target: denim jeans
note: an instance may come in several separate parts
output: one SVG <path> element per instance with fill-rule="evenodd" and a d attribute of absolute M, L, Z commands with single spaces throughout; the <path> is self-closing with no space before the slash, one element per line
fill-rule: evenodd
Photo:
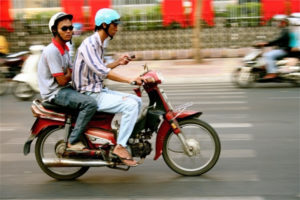
<path fill-rule="evenodd" d="M 70 87 L 60 89 L 58 93 L 54 98 L 52 102 L 56 104 L 70 109 L 74 109 L 79 111 L 76 121 L 75 126 L 69 137 L 68 142 L 72 144 L 73 144 L 79 141 L 82 133 L 84 132 L 88 123 L 91 119 L 97 110 L 97 102 L 92 98 L 84 94 L 82 94 L 78 92 Z"/>
<path fill-rule="evenodd" d="M 127 142 L 132 132 L 142 107 L 142 103 L 141 98 L 135 95 L 109 90 L 108 88 L 103 88 L 100 93 L 85 92 L 85 94 L 89 95 L 96 99 L 98 106 L 97 112 L 98 111 L 110 113 L 122 113 L 120 128 L 117 140 L 117 144 L 120 144 L 125 147 L 127 146 Z"/>
<path fill-rule="evenodd" d="M 287 52 L 281 49 L 274 49 L 276 50 L 272 50 L 263 54 L 263 56 L 266 62 L 266 67 L 267 73 L 276 73 L 277 69 L 276 65 L 276 61 L 281 58 L 287 55 Z"/>

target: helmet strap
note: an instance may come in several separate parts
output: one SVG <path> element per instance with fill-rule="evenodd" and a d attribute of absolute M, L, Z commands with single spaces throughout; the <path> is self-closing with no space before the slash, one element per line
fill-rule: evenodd
<path fill-rule="evenodd" d="M 72 39 L 70 40 L 64 40 L 59 33 L 60 32 L 57 32 L 57 36 L 64 42 L 66 42 L 64 43 L 70 42 L 71 45 L 72 43 Z"/>
<path fill-rule="evenodd" d="M 110 38 L 111 41 L 113 39 L 113 36 L 110 35 L 108 29 L 109 31 L 109 27 L 111 24 L 107 25 L 104 29 L 104 26 L 103 29 L 105 32 Z"/>

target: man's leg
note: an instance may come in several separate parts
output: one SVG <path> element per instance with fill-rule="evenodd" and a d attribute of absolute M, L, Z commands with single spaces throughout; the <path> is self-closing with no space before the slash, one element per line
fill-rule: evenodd
<path fill-rule="evenodd" d="M 141 102 L 141 98 L 132 98 L 129 94 L 112 91 L 106 88 L 99 93 L 86 93 L 90 95 L 95 98 L 98 104 L 98 111 L 106 112 L 111 113 L 122 113 L 120 128 L 117 140 L 117 145 L 114 150 L 113 153 L 119 156 L 123 163 L 129 166 L 136 166 L 137 162 L 133 160 L 130 154 L 125 147 L 127 146 L 127 142 L 132 132 L 136 122 L 139 113 Z"/>
<path fill-rule="evenodd" d="M 73 144 L 79 141 L 81 135 L 85 130 L 87 125 L 97 110 L 97 103 L 94 98 L 91 98 L 90 96 L 82 94 L 70 88 L 62 88 L 58 93 L 53 101 L 54 101 L 54 103 L 71 109 L 75 109 L 79 111 L 74 129 L 70 135 L 69 139 L 69 143 Z"/>
<path fill-rule="evenodd" d="M 265 53 L 263 56 L 265 58 L 266 64 L 266 69 L 268 74 L 275 74 L 277 72 L 276 61 L 280 58 L 286 56 L 287 54 L 284 50 L 278 49 L 274 50 L 273 50 Z"/>
<path fill-rule="evenodd" d="M 140 108 L 139 107 L 141 103 L 141 101 L 139 97 L 139 102 L 135 99 L 130 97 L 130 94 L 123 93 L 114 91 L 112 91 L 106 88 L 107 89 L 103 89 L 100 93 L 90 93 L 92 94 L 86 93 L 88 94 L 95 98 L 98 104 L 98 111 L 112 113 L 122 113 L 120 128 L 119 133 L 117 140 L 117 143 L 123 145 L 121 146 L 126 147 L 127 143 L 127 141 L 129 138 L 132 132 L 138 116 Z"/>

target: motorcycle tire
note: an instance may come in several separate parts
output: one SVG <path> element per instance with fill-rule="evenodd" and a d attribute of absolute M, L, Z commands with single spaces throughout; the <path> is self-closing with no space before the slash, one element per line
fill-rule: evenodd
<path fill-rule="evenodd" d="M 164 142 L 163 151 L 163 156 L 164 160 L 168 166 L 170 168 L 175 172 L 182 175 L 187 176 L 197 176 L 205 173 L 212 169 L 217 162 L 219 158 L 221 149 L 221 144 L 218 136 L 215 130 L 208 124 L 200 119 L 193 118 L 191 119 L 186 119 L 179 122 L 182 132 L 187 144 L 192 151 L 193 155 L 189 156 L 184 150 L 182 145 L 177 135 L 170 131 L 165 138 Z"/>
<path fill-rule="evenodd" d="M 64 135 L 64 127 L 47 127 L 43 132 L 38 138 L 35 147 L 35 153 L 36 159 L 40 167 L 46 174 L 55 179 L 60 180 L 72 180 L 77 178 L 81 176 L 87 172 L 89 168 L 90 167 L 49 167 L 44 164 L 43 159 L 44 158 L 59 158 L 56 151 L 57 145 L 58 144 L 62 141 L 63 141 Z"/>
<path fill-rule="evenodd" d="M 0 95 L 2 95 L 6 93 L 8 87 L 8 83 L 6 78 L 4 74 L 0 73 Z"/>
<path fill-rule="evenodd" d="M 13 93 L 16 98 L 24 101 L 27 100 L 31 99 L 35 96 L 35 92 L 31 87 L 31 86 L 24 82 L 17 82 L 14 87 L 13 89 Z"/>
<path fill-rule="evenodd" d="M 238 87 L 241 88 L 248 88 L 252 87 L 255 81 L 255 75 L 256 77 L 255 73 L 251 72 L 249 75 L 249 77 L 245 80 L 246 79 L 242 80 L 241 77 L 241 69 L 239 68 L 233 71 L 231 79 L 233 84 Z"/>

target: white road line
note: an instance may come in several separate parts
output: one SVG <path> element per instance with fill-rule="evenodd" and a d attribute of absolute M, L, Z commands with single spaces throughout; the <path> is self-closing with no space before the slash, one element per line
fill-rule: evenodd
<path fill-rule="evenodd" d="M 0 132 L 5 132 L 14 131 L 18 128 L 8 127 L 0 127 Z"/>
<path fill-rule="evenodd" d="M 219 136 L 222 142 L 223 141 L 246 141 L 253 140 L 253 136 L 249 134 L 219 134 Z"/>
<path fill-rule="evenodd" d="M 221 196 L 223 197 L 218 196 L 214 197 L 215 196 L 197 197 L 186 197 L 186 195 L 183 199 L 183 197 L 153 197 L 149 198 L 145 197 L 139 198 L 140 197 L 124 198 L 118 198 L 112 197 L 114 198 L 106 197 L 105 198 L 105 199 L 112 200 L 184 200 L 182 199 L 187 200 L 265 200 L 265 198 L 260 196 Z M 70 198 L 72 199 L 66 198 L 54 198 L 56 199 L 50 198 L 52 199 L 42 199 L 45 200 L 76 200 L 76 198 Z M 85 198 L 87 199 L 82 198 L 78 198 L 78 200 L 98 200 L 102 198 L 100 197 L 98 198 Z M 41 200 L 39 199 L 26 199 L 29 200 Z"/>
<path fill-rule="evenodd" d="M 225 149 L 221 150 L 221 154 L 220 157 L 223 158 L 252 158 L 256 157 L 256 153 L 255 150 L 249 149 L 240 149 L 228 150 Z"/>
<path fill-rule="evenodd" d="M 246 104 L 249 102 L 245 101 L 211 101 L 207 102 L 203 101 L 204 102 L 200 101 L 202 102 L 194 102 L 192 103 L 198 105 L 202 105 L 206 104 L 204 105 L 211 104 L 215 105 L 218 104 Z"/>
<path fill-rule="evenodd" d="M 245 96 L 237 95 L 223 96 L 225 95 L 221 96 L 221 95 L 219 96 L 214 96 L 213 99 L 223 99 L 227 98 L 225 99 L 230 98 L 248 98 Z M 213 97 L 209 96 L 195 96 L 191 94 L 191 96 L 189 96 L 189 99 L 194 99 L 192 98 L 199 99 L 210 99 Z M 182 97 L 181 96 L 177 97 L 178 96 L 173 96 L 171 99 L 171 100 L 176 99 L 182 100 Z"/>
<path fill-rule="evenodd" d="M 206 174 L 202 176 L 201 177 L 201 178 L 190 179 L 190 177 L 184 177 L 178 180 L 180 182 L 201 182 L 220 181 L 224 181 L 228 182 L 233 181 L 260 181 L 256 171 L 249 171 L 245 170 L 235 171 L 227 171 L 221 170 L 223 171 L 215 171 L 212 173 Z"/>
<path fill-rule="evenodd" d="M 211 123 L 209 124 L 215 128 L 249 128 L 253 126 L 251 123 Z"/>
<path fill-rule="evenodd" d="M 244 92 L 202 92 L 186 93 L 167 93 L 166 91 L 167 96 L 187 96 L 189 94 L 193 96 L 198 95 L 243 95 L 246 93 Z"/>

